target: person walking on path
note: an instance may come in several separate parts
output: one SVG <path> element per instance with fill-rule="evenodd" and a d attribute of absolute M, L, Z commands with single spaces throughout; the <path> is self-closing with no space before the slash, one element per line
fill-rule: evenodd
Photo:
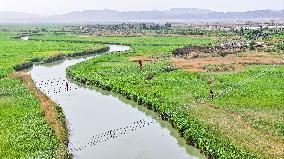
<path fill-rule="evenodd" d="M 213 101 L 214 97 L 214 81 L 213 78 L 210 82 L 210 89 L 209 96 Z"/>
<path fill-rule="evenodd" d="M 140 69 L 143 69 L 143 64 L 142 60 L 139 60 L 138 62 L 140 66 Z"/>

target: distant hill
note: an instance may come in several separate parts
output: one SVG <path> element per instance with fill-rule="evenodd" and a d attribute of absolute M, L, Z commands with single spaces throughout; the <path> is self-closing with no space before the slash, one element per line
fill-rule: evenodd
<path fill-rule="evenodd" d="M 263 10 L 240 12 L 217 12 L 204 9 L 186 8 L 173 8 L 173 9 L 162 11 L 155 10 L 153 11 L 126 11 L 122 12 L 113 10 L 96 10 L 76 11 L 65 14 L 49 16 L 45 17 L 28 14 L 24 13 L 8 12 L 0 12 L 0 23 L 63 23 L 89 23 L 112 22 L 148 22 L 171 21 L 189 22 L 212 21 L 227 21 L 250 20 L 271 20 L 284 19 L 284 10 L 275 11 L 273 10 Z"/>
<path fill-rule="evenodd" d="M 20 18 L 32 18 L 37 17 L 39 16 L 35 15 L 19 12 L 1 12 L 0 10 L 0 19 L 4 19 L 7 18 L 5 19 Z"/>
<path fill-rule="evenodd" d="M 166 13 L 170 15 L 183 15 L 187 14 L 192 15 L 202 15 L 211 13 L 214 11 L 204 9 L 188 8 L 172 8 L 172 9 L 164 11 Z"/>

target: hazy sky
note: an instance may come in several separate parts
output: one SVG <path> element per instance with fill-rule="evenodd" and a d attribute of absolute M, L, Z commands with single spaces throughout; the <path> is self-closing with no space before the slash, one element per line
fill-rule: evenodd
<path fill-rule="evenodd" d="M 37 14 L 60 14 L 76 10 L 84 10 L 107 9 L 111 9 L 123 11 L 136 10 L 165 10 L 171 8 L 197 8 L 210 9 L 216 11 L 242 11 L 262 9 L 272 9 L 277 10 L 284 9 L 284 0 L 0 0 L 0 11 L 15 11 L 32 13 Z"/>

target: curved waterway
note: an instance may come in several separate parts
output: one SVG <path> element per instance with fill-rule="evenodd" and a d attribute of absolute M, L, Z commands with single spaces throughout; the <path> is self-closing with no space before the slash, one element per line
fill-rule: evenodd
<path fill-rule="evenodd" d="M 41 90 L 54 101 L 62 107 L 67 120 L 69 131 L 69 142 L 70 140 L 69 148 L 76 159 L 158 159 L 182 159 L 205 158 L 197 149 L 188 145 L 168 123 L 158 119 L 154 120 L 156 114 L 133 102 L 132 102 L 117 94 L 99 89 L 81 85 L 67 78 L 65 71 L 67 67 L 94 57 L 96 56 L 86 56 L 88 57 L 72 58 L 47 64 L 36 65 L 28 71 L 31 75 L 37 86 Z M 117 51 L 124 51 L 129 50 L 129 46 L 111 45 L 109 53 Z M 68 84 L 68 92 L 66 89 L 66 81 Z"/>

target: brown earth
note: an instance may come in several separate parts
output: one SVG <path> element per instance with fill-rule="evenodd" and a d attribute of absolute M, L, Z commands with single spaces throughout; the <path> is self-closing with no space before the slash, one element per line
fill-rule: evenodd
<path fill-rule="evenodd" d="M 147 57 L 139 56 L 136 56 L 132 57 L 128 57 L 128 60 L 136 63 L 139 64 L 139 61 L 143 62 L 141 64 L 143 65 L 148 62 L 157 61 L 162 59 L 160 59 Z"/>
<path fill-rule="evenodd" d="M 206 71 L 203 67 L 210 64 L 214 64 L 218 65 L 222 64 L 226 65 L 231 64 L 238 69 L 239 69 L 246 65 L 255 64 L 284 64 L 284 59 L 278 58 L 280 57 L 264 56 L 245 56 L 241 57 L 234 55 L 229 55 L 225 57 L 213 57 L 199 58 L 193 59 L 177 58 L 173 58 L 171 59 L 172 65 L 185 69 L 192 72 L 202 72 Z"/>
<path fill-rule="evenodd" d="M 128 60 L 134 62 L 139 62 L 140 61 L 145 62 L 149 62 L 159 60 L 157 59 L 148 57 L 138 56 L 134 56 L 132 57 L 128 57 Z"/>
<path fill-rule="evenodd" d="M 180 67 L 178 68 L 183 68 L 191 72 L 205 72 L 204 66 L 211 64 L 219 65 L 222 64 L 227 65 L 231 64 L 235 69 L 236 70 L 238 70 L 242 68 L 246 65 L 257 64 L 284 64 L 284 58 L 273 56 L 262 54 L 249 55 L 243 56 L 232 55 L 234 54 L 223 57 L 214 57 L 194 58 L 171 58 L 170 60 L 173 66 Z M 155 61 L 164 60 L 164 58 L 159 59 L 155 58 L 146 57 L 140 56 L 135 56 L 133 57 L 128 57 L 128 60 L 133 62 L 137 62 L 142 61 L 142 63 L 150 62 Z"/>

